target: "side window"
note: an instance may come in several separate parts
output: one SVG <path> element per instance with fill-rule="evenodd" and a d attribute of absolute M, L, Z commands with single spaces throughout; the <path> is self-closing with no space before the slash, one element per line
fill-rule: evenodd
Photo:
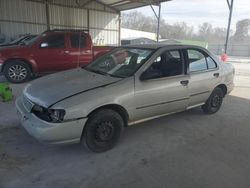
<path fill-rule="evenodd" d="M 81 35 L 78 33 L 74 34 L 72 34 L 70 38 L 71 43 L 71 47 L 74 48 L 79 48 L 80 45 L 80 48 L 84 48 L 85 46 L 85 40 L 86 42 L 84 34 L 81 34 Z"/>
<path fill-rule="evenodd" d="M 195 72 L 200 71 L 207 70 L 207 67 L 206 58 L 200 51 L 196 50 L 187 50 L 189 61 L 189 66 L 190 72 Z"/>
<path fill-rule="evenodd" d="M 175 76 L 183 74 L 183 62 L 181 56 L 181 54 L 179 50 L 171 50 L 163 53 L 155 59 L 153 63 L 147 70 L 144 74 L 145 74 L 148 79 L 160 78 L 165 77 Z"/>
<path fill-rule="evenodd" d="M 65 36 L 61 34 L 59 35 L 52 35 L 47 37 L 40 45 L 41 48 L 64 48 L 65 46 Z"/>
<path fill-rule="evenodd" d="M 205 59 L 207 60 L 208 68 L 209 69 L 214 69 L 218 66 L 217 65 L 214 60 L 210 57 L 209 56 Z"/>

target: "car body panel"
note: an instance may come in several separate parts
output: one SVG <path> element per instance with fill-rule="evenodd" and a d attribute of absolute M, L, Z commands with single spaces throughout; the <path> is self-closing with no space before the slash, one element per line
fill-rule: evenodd
<path fill-rule="evenodd" d="M 160 78 L 148 80 L 142 80 L 141 75 L 153 62 L 156 57 L 165 50 L 175 49 L 184 50 L 190 46 L 176 46 L 174 45 L 163 47 L 157 45 L 148 49 L 156 49 L 149 59 L 138 69 L 134 75 L 124 78 L 117 78 L 98 74 L 81 69 L 75 69 L 56 74 L 46 77 L 38 79 L 27 86 L 22 94 L 35 104 L 37 104 L 54 109 L 65 109 L 66 113 L 64 120 L 66 122 L 73 120 L 83 119 L 87 122 L 89 115 L 94 111 L 100 108 L 115 105 L 121 107 L 127 112 L 128 118 L 128 126 L 142 121 L 147 120 L 167 114 L 178 112 L 204 104 L 214 89 L 221 84 L 226 85 L 228 94 L 233 88 L 234 68 L 229 64 L 222 63 L 212 54 L 200 47 L 195 48 L 202 50 L 215 60 L 217 64 L 217 68 L 212 70 L 196 73 L 190 73 L 186 71 L 181 75 Z M 40 119 L 36 117 L 30 120 L 33 125 Z M 187 86 L 180 82 L 184 80 L 188 81 Z M 218 77 L 214 77 L 214 73 L 219 73 Z M 69 131 L 61 129 L 62 132 Z M 21 111 L 20 107 L 16 107 Z M 138 46 L 142 48 L 145 46 Z M 47 122 L 40 120 L 44 123 Z"/>
<path fill-rule="evenodd" d="M 27 34 L 29 35 L 25 35 L 18 38 L 13 41 L 9 42 L 10 43 L 0 44 L 0 48 L 5 48 L 10 46 L 21 45 L 25 45 L 25 42 L 28 41 L 29 41 L 35 38 L 37 35 L 31 35 Z"/>
<path fill-rule="evenodd" d="M 31 65 L 33 73 L 44 73 L 53 72 L 75 68 L 81 66 L 85 66 L 91 62 L 95 57 L 105 53 L 113 49 L 113 47 L 104 46 L 100 47 L 94 47 L 92 41 L 90 34 L 85 32 L 80 31 L 82 35 L 85 39 L 85 46 L 82 48 L 72 48 L 70 40 L 70 36 L 76 33 L 79 33 L 79 31 L 67 31 L 53 32 L 53 30 L 44 33 L 37 37 L 35 41 L 32 44 L 23 46 L 13 46 L 4 48 L 0 48 L 0 64 L 4 65 L 6 63 L 13 59 L 18 59 L 23 61 Z M 59 35 L 64 35 L 65 41 L 65 46 L 62 48 L 41 48 L 40 46 L 48 37 L 55 36 Z"/>
<path fill-rule="evenodd" d="M 181 85 L 180 81 L 189 79 L 187 75 L 183 75 L 170 78 L 155 79 L 144 81 L 137 80 L 135 84 L 135 94 L 134 98 L 135 98 L 136 109 L 134 121 L 147 118 L 151 116 L 157 116 L 161 114 L 171 113 L 170 112 L 183 110 L 187 108 L 189 98 L 188 93 L 188 87 Z"/>
<path fill-rule="evenodd" d="M 120 80 L 119 78 L 109 77 L 87 71 L 81 68 L 76 68 L 78 69 L 73 69 L 68 71 L 64 71 L 56 74 L 52 74 L 33 81 L 27 85 L 23 92 L 25 96 L 35 103 L 45 107 L 48 107 L 59 101 L 63 99 L 79 93 L 106 85 L 113 83 Z M 43 90 L 39 89 L 43 87 Z"/>
<path fill-rule="evenodd" d="M 84 118 L 80 119 L 76 119 L 71 121 L 60 123 L 49 123 L 44 121 L 40 121 L 38 117 L 31 113 L 26 110 L 23 104 L 22 98 L 20 96 L 16 101 L 16 105 L 19 117 L 20 117 L 22 126 L 27 130 L 27 132 L 41 142 L 43 142 L 53 144 L 61 144 L 76 143 L 80 141 L 81 136 L 84 125 L 88 119 Z"/>

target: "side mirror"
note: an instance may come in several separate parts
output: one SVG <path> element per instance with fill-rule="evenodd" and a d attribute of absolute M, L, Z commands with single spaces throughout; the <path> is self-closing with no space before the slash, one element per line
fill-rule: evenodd
<path fill-rule="evenodd" d="M 48 47 L 48 43 L 44 42 L 45 43 L 41 43 L 40 46 L 41 48 L 45 48 Z"/>
<path fill-rule="evenodd" d="M 162 75 L 159 71 L 153 70 L 149 70 L 151 71 L 148 70 L 144 72 L 143 72 L 140 77 L 141 82 L 142 81 L 152 79 L 160 78 Z"/>
<path fill-rule="evenodd" d="M 142 81 L 147 80 L 151 78 L 152 78 L 152 73 L 151 75 L 149 71 L 146 71 L 142 73 L 140 77 L 141 82 Z"/>

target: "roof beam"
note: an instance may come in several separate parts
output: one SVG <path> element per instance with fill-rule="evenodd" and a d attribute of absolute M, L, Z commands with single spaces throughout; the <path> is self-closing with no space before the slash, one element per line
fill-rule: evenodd
<path fill-rule="evenodd" d="M 107 5 L 112 6 L 116 6 L 116 4 L 117 4 L 121 5 L 119 4 L 123 5 L 121 4 L 126 3 L 129 1 L 124 0 L 126 1 L 123 0 L 119 0 L 121 1 L 114 2 Z"/>
<path fill-rule="evenodd" d="M 147 5 L 159 5 L 160 3 L 160 1 L 158 0 L 129 0 L 132 2 L 143 3 Z"/>
<path fill-rule="evenodd" d="M 80 7 L 84 7 L 89 4 L 92 0 L 88 0 L 86 1 L 82 4 L 80 4 L 78 0 L 75 0 L 75 3 Z"/>
<path fill-rule="evenodd" d="M 114 11 L 118 13 L 120 11 L 115 8 L 109 5 L 104 3 L 99 0 L 93 0 L 96 2 L 104 6 L 105 7 L 107 7 Z"/>

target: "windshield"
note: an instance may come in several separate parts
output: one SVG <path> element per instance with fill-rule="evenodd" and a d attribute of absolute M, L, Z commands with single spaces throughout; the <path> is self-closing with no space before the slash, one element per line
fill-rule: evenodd
<path fill-rule="evenodd" d="M 34 43 L 38 37 L 37 35 L 33 35 L 28 38 L 22 41 L 25 45 L 30 45 Z"/>
<path fill-rule="evenodd" d="M 153 51 L 148 49 L 128 48 L 119 48 L 99 58 L 90 64 L 86 67 L 84 68 L 90 71 L 98 73 L 117 77 L 124 77 L 122 78 L 128 77 L 134 74 L 144 62 L 148 59 L 152 52 Z"/>
<path fill-rule="evenodd" d="M 14 44 L 19 42 L 25 38 L 27 36 L 24 36 L 20 37 L 10 42 L 9 44 Z"/>

